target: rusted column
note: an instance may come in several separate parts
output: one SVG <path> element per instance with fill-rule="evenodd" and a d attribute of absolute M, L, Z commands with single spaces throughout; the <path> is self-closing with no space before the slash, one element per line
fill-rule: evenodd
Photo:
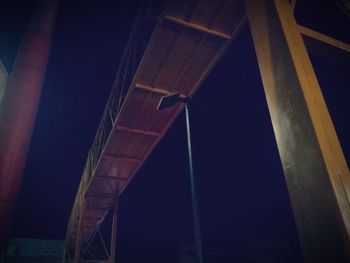
<path fill-rule="evenodd" d="M 304 262 L 349 262 L 350 212 L 349 202 L 350 192 L 350 177 L 348 168 L 320 88 L 301 35 L 291 10 L 288 0 L 246 0 L 246 8 L 265 92 L 278 148 L 283 167 L 304 256 Z"/>
<path fill-rule="evenodd" d="M 38 4 L 32 18 L 31 23 L 27 32 L 23 38 L 18 50 L 14 65 L 0 107 L 0 254 L 4 249 L 10 232 L 12 216 L 14 212 L 16 202 L 22 179 L 22 174 L 25 166 L 27 153 L 29 147 L 36 114 L 39 102 L 49 56 L 51 44 L 51 37 L 57 6 L 57 0 L 41 0 Z"/>

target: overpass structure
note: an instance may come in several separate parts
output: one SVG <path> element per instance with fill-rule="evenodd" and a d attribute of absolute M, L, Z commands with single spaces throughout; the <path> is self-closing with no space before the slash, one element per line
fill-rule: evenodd
<path fill-rule="evenodd" d="M 227 1 L 169 1 L 159 17 L 142 58 L 127 88 L 117 79 L 110 96 L 98 131 L 87 161 L 73 208 L 67 231 L 66 250 L 77 261 L 83 257 L 84 251 L 93 237 L 107 213 L 171 125 L 183 109 L 183 104 L 178 103 L 173 107 L 157 112 L 157 106 L 162 96 L 173 93 L 179 93 L 183 97 L 192 97 L 197 89 L 239 31 L 245 20 L 243 9 L 243 3 L 239 1 L 226 0 Z M 132 48 L 129 42 L 127 49 Z"/>
<path fill-rule="evenodd" d="M 87 262 L 89 245 L 96 236 L 100 235 L 99 228 L 109 210 L 113 207 L 113 220 L 110 253 L 104 245 L 106 255 L 105 262 L 115 262 L 115 248 L 118 198 L 185 106 L 180 102 L 169 108 L 157 112 L 157 106 L 162 96 L 176 93 L 185 98 L 191 98 L 235 37 L 246 20 L 245 4 L 252 32 L 270 112 L 285 174 L 291 197 L 303 249 L 307 262 L 311 262 L 323 255 L 325 258 L 346 250 L 343 245 L 338 250 L 326 249 L 331 236 L 321 236 L 317 231 L 322 230 L 323 225 L 316 220 L 319 216 L 334 226 L 330 231 L 339 244 L 347 244 L 350 233 L 350 212 L 348 200 L 350 195 L 349 172 L 330 118 L 303 42 L 302 34 L 339 47 L 349 52 L 349 45 L 297 25 L 293 16 L 293 4 L 286 0 L 264 1 L 244 1 L 237 0 L 207 1 L 203 0 L 193 1 L 169 1 L 162 10 L 140 61 L 136 63 L 134 69 L 128 61 L 133 57 L 135 47 L 129 39 L 122 64 L 113 87 L 94 141 L 88 156 L 67 229 L 66 248 L 66 258 L 68 262 Z M 315 150 L 312 156 L 303 151 L 305 144 Z M 322 191 L 324 203 L 320 204 L 315 197 L 321 197 L 316 191 Z M 314 248 L 323 248 L 322 253 L 316 254 Z M 321 126 L 316 122 L 321 115 L 323 122 Z M 291 122 L 290 126 L 285 126 L 286 119 Z M 290 148 L 291 136 L 295 145 Z M 138 34 L 135 26 L 131 34 Z M 336 203 L 326 201 L 329 196 Z M 331 159 L 330 152 L 338 157 Z M 307 91 L 311 84 L 312 94 Z M 301 162 L 301 156 L 308 162 Z M 308 134 L 307 138 L 301 134 Z"/>

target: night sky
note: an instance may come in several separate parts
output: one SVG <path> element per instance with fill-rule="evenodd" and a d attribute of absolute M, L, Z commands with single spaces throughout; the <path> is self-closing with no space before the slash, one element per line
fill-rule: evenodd
<path fill-rule="evenodd" d="M 246 24 L 237 38 L 197 92 L 190 105 L 195 175 L 197 180 L 201 226 L 205 254 L 223 253 L 226 261 L 247 262 L 255 241 L 267 240 L 285 245 L 294 261 L 300 260 L 300 249 L 289 199 L 265 98 L 249 28 Z M 61 1 L 54 32 L 52 50 L 30 149 L 12 233 L 13 237 L 52 239 L 65 239 L 66 227 L 87 155 L 97 128 L 124 49 L 137 8 L 137 3 L 130 1 L 123 4 L 110 1 L 67 1 Z M 172 127 L 121 196 L 119 213 L 117 261 L 122 262 L 169 262 L 179 254 L 179 249 L 193 245 L 193 229 L 184 114 L 181 114 Z M 339 54 L 344 59 L 338 60 L 322 56 L 310 55 L 348 163 L 350 159 L 350 127 L 349 123 L 350 105 L 350 54 L 329 48 L 331 54 Z M 332 1 L 297 1 L 296 17 L 299 23 L 350 43 L 350 21 Z M 18 1 L 2 1 L 0 8 L 0 58 L 10 72 L 15 57 L 16 51 L 30 18 L 32 2 Z M 108 219 L 103 229 L 106 234 Z"/>

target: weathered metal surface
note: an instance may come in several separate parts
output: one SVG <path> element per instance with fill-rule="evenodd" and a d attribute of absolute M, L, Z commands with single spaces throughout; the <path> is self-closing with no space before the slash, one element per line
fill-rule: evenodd
<path fill-rule="evenodd" d="M 187 6 L 188 1 L 170 1 L 166 9 L 154 30 L 121 109 L 113 120 L 113 126 L 103 147 L 100 156 L 92 158 L 95 164 L 90 172 L 84 173 L 72 212 L 67 232 L 66 248 L 72 252 L 75 251 L 77 243 L 77 232 L 82 196 L 86 199 L 84 216 L 82 222 L 80 239 L 83 247 L 99 226 L 108 210 L 113 204 L 115 195 L 120 195 L 179 114 L 183 109 L 182 103 L 177 103 L 173 107 L 157 112 L 157 106 L 162 96 L 174 92 L 180 93 L 184 96 L 192 97 L 196 90 L 229 45 L 245 21 L 242 1 L 226 0 L 228 1 L 198 1 L 195 5 Z M 168 15 L 177 19 L 167 19 Z"/>
<path fill-rule="evenodd" d="M 350 174 L 316 77 L 306 50 L 299 28 L 296 23 L 289 4 L 287 0 L 263 1 L 246 0 L 246 7 L 266 96 L 278 147 L 293 208 L 300 240 L 304 255 L 305 262 L 349 262 L 350 214 L 349 200 L 350 194 Z"/>
<path fill-rule="evenodd" d="M 0 108 L 0 244 L 1 248 L 7 240 L 11 225 L 11 219 L 15 208 L 16 200 L 21 183 L 22 175 L 26 160 L 36 114 L 39 102 L 51 45 L 51 40 L 50 38 L 57 6 L 57 0 L 42 1 L 33 17 L 28 31 L 21 42 L 12 72 L 5 90 Z"/>

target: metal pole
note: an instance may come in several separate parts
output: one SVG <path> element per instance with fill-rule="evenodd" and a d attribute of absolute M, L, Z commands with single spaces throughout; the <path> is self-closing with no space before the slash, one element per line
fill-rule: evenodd
<path fill-rule="evenodd" d="M 191 184 L 192 202 L 193 211 L 194 227 L 195 242 L 196 256 L 197 260 L 199 263 L 203 263 L 202 243 L 201 240 L 200 223 L 199 218 L 198 205 L 196 189 L 193 167 L 192 154 L 191 140 L 190 129 L 189 113 L 188 104 L 186 101 L 185 103 L 186 122 L 187 138 L 188 151 L 189 161 L 189 168 Z"/>
<path fill-rule="evenodd" d="M 115 262 L 116 252 L 116 242 L 117 238 L 116 234 L 117 228 L 118 208 L 118 197 L 117 197 L 113 207 L 113 215 L 112 228 L 111 239 L 110 256 L 109 263 L 113 263 Z"/>

